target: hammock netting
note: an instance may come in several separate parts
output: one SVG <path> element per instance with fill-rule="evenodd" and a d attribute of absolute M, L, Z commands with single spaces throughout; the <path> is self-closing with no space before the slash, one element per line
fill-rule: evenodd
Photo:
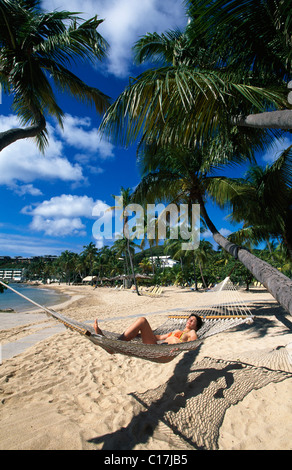
<path fill-rule="evenodd" d="M 193 362 L 187 361 L 183 364 L 179 361 L 172 377 L 165 383 L 156 388 L 147 390 L 143 392 L 135 392 L 131 394 L 147 411 L 143 416 L 142 426 L 152 428 L 154 433 L 161 435 L 164 440 L 180 449 L 194 449 L 217 450 L 220 431 L 227 410 L 240 402 L 253 390 L 259 390 L 271 383 L 278 383 L 284 380 L 292 378 L 292 373 L 281 370 L 275 370 L 236 361 L 219 360 L 205 356 L 202 360 Z M 234 423 L 234 428 L 239 427 L 243 424 L 239 421 Z M 183 376 L 185 380 L 176 379 Z M 259 414 L 258 420 L 262 419 Z M 231 442 L 235 441 L 234 436 Z"/>
<path fill-rule="evenodd" d="M 222 332 L 245 323 L 249 324 L 253 322 L 253 317 L 249 309 L 244 303 L 237 288 L 232 283 L 228 277 L 225 280 L 207 292 L 200 294 L 203 303 L 190 310 L 182 310 L 181 313 L 168 315 L 166 321 L 160 326 L 154 330 L 154 334 L 161 335 L 179 329 L 184 329 L 187 319 L 191 313 L 201 316 L 203 324 L 197 333 L 198 340 L 185 343 L 173 344 L 169 345 L 165 344 L 149 345 L 143 344 L 139 337 L 129 342 L 117 340 L 121 333 L 115 333 L 103 330 L 104 336 L 92 334 L 88 337 L 92 342 L 106 349 L 109 349 L 116 353 L 137 357 L 155 362 L 167 362 L 177 355 L 187 351 L 194 350 L 208 337 Z"/>
<path fill-rule="evenodd" d="M 210 290 L 195 297 L 198 303 L 192 310 L 184 310 L 183 308 L 179 314 L 168 315 L 167 319 L 161 326 L 154 330 L 154 334 L 164 334 L 179 329 L 184 329 L 187 319 L 192 312 L 202 317 L 203 323 L 202 327 L 197 332 L 198 340 L 174 345 L 162 344 L 151 345 L 143 344 L 139 338 L 129 341 L 122 341 L 118 339 L 122 332 L 117 333 L 103 330 L 103 335 L 96 334 L 93 328 L 84 323 L 78 322 L 50 309 L 37 304 L 26 297 L 22 295 L 28 300 L 44 310 L 47 314 L 63 324 L 71 330 L 79 333 L 96 345 L 99 346 L 112 353 L 119 353 L 124 355 L 136 357 L 155 362 L 167 362 L 179 354 L 187 351 L 194 350 L 208 337 L 222 332 L 235 327 L 244 323 L 252 323 L 253 317 L 250 311 L 241 299 L 239 290 L 233 284 L 228 277 L 219 284 Z M 6 286 L 15 292 L 20 295 L 17 291 L 8 286 Z"/>

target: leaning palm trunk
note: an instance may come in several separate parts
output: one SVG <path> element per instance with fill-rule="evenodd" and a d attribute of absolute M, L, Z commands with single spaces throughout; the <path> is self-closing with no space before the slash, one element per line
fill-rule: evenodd
<path fill-rule="evenodd" d="M 279 303 L 286 310 L 292 315 L 292 280 L 287 277 L 269 264 L 253 255 L 247 250 L 229 241 L 219 233 L 208 215 L 203 201 L 200 202 L 201 213 L 208 227 L 212 233 L 214 240 L 225 250 L 243 263 L 246 268 L 253 274 L 256 279 L 264 285 L 271 294 Z"/>
<path fill-rule="evenodd" d="M 0 152 L 6 147 L 18 140 L 23 139 L 35 137 L 44 132 L 46 128 L 46 121 L 44 117 L 41 113 L 37 114 L 35 123 L 30 126 L 26 128 L 14 128 L 0 133 Z"/>
<path fill-rule="evenodd" d="M 291 130 L 292 128 L 292 110 L 281 110 L 277 111 L 265 112 L 257 114 L 253 114 L 246 116 L 241 116 L 233 117 L 232 122 L 233 125 L 249 127 L 258 128 L 280 129 Z"/>

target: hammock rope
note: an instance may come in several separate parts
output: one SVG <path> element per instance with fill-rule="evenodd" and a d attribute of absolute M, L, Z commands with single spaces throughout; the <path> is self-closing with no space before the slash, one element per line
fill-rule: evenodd
<path fill-rule="evenodd" d="M 130 341 L 122 341 L 117 338 L 122 334 L 103 330 L 103 335 L 96 334 L 94 328 L 86 324 L 71 319 L 53 310 L 43 306 L 30 299 L 10 286 L 0 281 L 1 284 L 37 307 L 45 311 L 45 313 L 59 322 L 71 330 L 79 333 L 96 345 L 104 349 L 113 353 L 119 353 L 128 356 L 136 357 L 154 362 L 168 362 L 179 354 L 187 351 L 194 350 L 208 337 L 222 332 L 235 327 L 244 323 L 252 323 L 254 318 L 247 306 L 243 303 L 238 291 L 229 278 L 227 278 L 212 289 L 200 295 L 203 296 L 204 305 L 197 305 L 193 310 L 183 310 L 184 313 L 177 315 L 168 315 L 167 319 L 161 326 L 154 330 L 154 334 L 164 334 L 175 330 L 184 328 L 187 319 L 192 312 L 202 317 L 203 324 L 197 333 L 198 335 L 198 340 L 174 345 L 163 344 L 157 344 L 153 345 L 143 344 L 141 340 L 137 338 Z"/>

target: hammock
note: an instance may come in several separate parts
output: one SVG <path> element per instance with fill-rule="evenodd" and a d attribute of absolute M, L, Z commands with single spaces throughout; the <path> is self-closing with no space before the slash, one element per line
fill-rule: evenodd
<path fill-rule="evenodd" d="M 36 306 L 71 330 L 79 333 L 96 345 L 104 349 L 113 353 L 119 353 L 128 356 L 136 357 L 154 362 L 168 362 L 179 354 L 187 351 L 194 350 L 208 337 L 230 329 L 244 323 L 252 323 L 253 317 L 250 311 L 240 298 L 238 291 L 228 277 L 226 279 L 209 291 L 199 295 L 203 302 L 195 308 L 191 310 L 183 310 L 184 313 L 168 315 L 167 319 L 161 326 L 154 330 L 154 334 L 162 334 L 179 329 L 183 329 L 187 319 L 192 312 L 202 317 L 203 324 L 197 333 L 199 340 L 172 345 L 162 344 L 151 345 L 143 344 L 141 340 L 137 338 L 130 341 L 122 341 L 118 339 L 121 333 L 116 333 L 103 330 L 104 335 L 96 334 L 94 328 L 84 323 L 78 322 L 62 315 L 35 302 L 1 281 L 0 282 L 3 285 Z"/>

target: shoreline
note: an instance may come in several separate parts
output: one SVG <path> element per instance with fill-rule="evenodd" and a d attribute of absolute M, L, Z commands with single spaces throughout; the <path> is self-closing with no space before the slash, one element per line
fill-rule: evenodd
<path fill-rule="evenodd" d="M 41 290 L 53 290 L 56 294 L 66 296 L 67 298 L 66 300 L 62 299 L 56 303 L 49 305 L 43 305 L 43 307 L 54 310 L 63 309 L 69 306 L 73 302 L 83 297 L 83 295 L 75 294 L 70 290 L 63 289 L 65 286 L 48 284 L 36 284 L 28 282 L 18 283 L 24 285 L 35 288 Z M 22 299 L 27 302 L 28 307 L 20 310 L 15 309 L 11 308 L 6 308 L 0 309 L 0 313 L 10 313 L 17 314 L 36 313 L 45 312 L 45 310 L 37 306 L 25 299 Z M 41 302 L 34 301 L 41 306 L 42 306 Z M 67 288 L 72 286 L 66 286 Z M 14 289 L 17 290 L 17 287 Z M 26 296 L 29 298 L 29 295 Z"/>
<path fill-rule="evenodd" d="M 265 289 L 258 289 L 253 292 L 240 292 L 257 318 L 253 325 L 239 327 L 207 338 L 197 350 L 179 356 L 167 364 L 158 364 L 128 356 L 110 355 L 80 335 L 63 328 L 52 336 L 36 343 L 19 355 L 4 361 L 1 366 L 0 391 L 1 423 L 0 430 L 0 449 L 113 450 L 195 450 L 196 446 L 224 450 L 279 449 L 292 450 L 292 374 L 280 372 L 278 362 L 276 370 L 247 365 L 280 352 L 279 347 L 292 343 L 292 321 Z M 153 329 L 161 324 L 167 311 L 193 308 L 207 298 L 204 293 L 171 287 L 165 288 L 162 297 L 154 298 L 103 287 L 95 289 L 90 286 L 62 286 L 49 286 L 72 295 L 71 299 L 55 307 L 66 316 L 84 322 L 93 322 L 96 317 L 102 322 L 102 329 L 121 333 L 132 321 L 132 316 L 148 316 Z M 175 403 L 179 404 L 183 414 L 183 432 L 191 432 L 190 441 L 181 438 L 168 423 L 171 416 L 178 418 Z M 31 331 L 15 327 L 3 334 L 8 342 Z M 56 326 L 56 321 L 49 319 L 45 325 Z M 264 374 L 265 385 L 261 383 L 260 372 Z M 202 412 L 202 422 L 192 421 L 199 419 Z M 219 430 L 210 430 L 215 424 Z"/>

